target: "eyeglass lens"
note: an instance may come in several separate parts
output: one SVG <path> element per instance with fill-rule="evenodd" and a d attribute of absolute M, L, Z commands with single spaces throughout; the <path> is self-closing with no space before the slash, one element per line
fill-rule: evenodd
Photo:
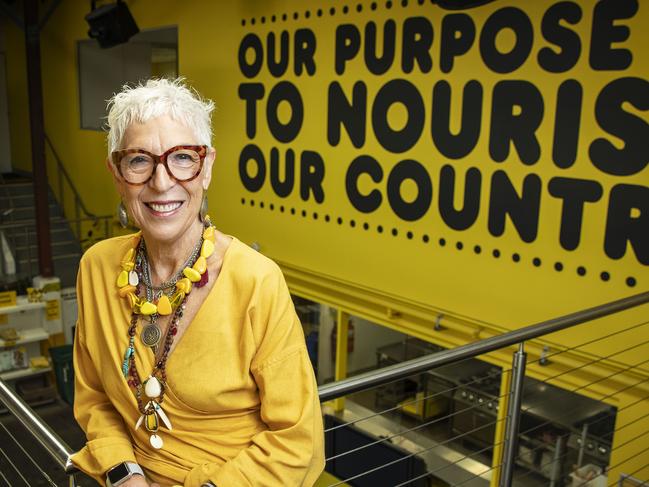
<path fill-rule="evenodd" d="M 153 157 L 145 153 L 130 153 L 123 156 L 119 162 L 122 175 L 128 182 L 135 183 L 141 183 L 147 181 L 151 176 L 156 165 Z M 196 151 L 189 149 L 180 149 L 167 155 L 166 162 L 169 170 L 174 178 L 180 181 L 188 180 L 195 176 L 200 169 L 200 156 Z"/>

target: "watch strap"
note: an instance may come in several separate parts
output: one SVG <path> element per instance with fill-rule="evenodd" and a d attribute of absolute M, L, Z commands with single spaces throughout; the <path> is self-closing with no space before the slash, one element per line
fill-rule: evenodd
<path fill-rule="evenodd" d="M 132 462 L 123 462 L 121 465 L 125 466 L 128 472 L 128 474 L 120 479 L 116 483 L 112 483 L 107 473 L 106 478 L 106 487 L 117 487 L 129 479 L 134 475 L 138 474 L 143 476 L 145 476 L 143 471 L 139 464 Z"/>

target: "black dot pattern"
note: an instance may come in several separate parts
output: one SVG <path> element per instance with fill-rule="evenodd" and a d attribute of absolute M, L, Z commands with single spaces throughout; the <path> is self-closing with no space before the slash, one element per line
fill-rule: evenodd
<path fill-rule="evenodd" d="M 294 20 L 305 19 L 310 19 L 313 14 L 319 18 L 324 16 L 327 11 L 326 9 L 320 8 L 313 11 L 307 10 L 303 12 L 282 13 L 281 17 L 275 13 L 271 17 L 260 16 L 259 18 L 241 19 L 241 26 L 245 27 L 249 25 L 254 26 L 259 22 L 259 24 L 265 24 L 267 20 L 273 23 L 277 22 L 281 18 L 282 21 L 287 21 L 290 17 Z M 343 5 L 338 12 L 334 6 L 328 9 L 329 16 L 334 16 L 338 13 L 347 14 L 354 11 L 359 14 L 363 12 L 365 7 L 363 3 L 358 3 L 350 5 Z M 400 0 L 396 1 L 388 0 L 383 3 L 385 10 L 390 10 L 395 4 L 405 8 L 412 4 L 407 0 Z M 380 3 L 376 1 L 372 1 L 367 5 L 371 11 L 376 11 L 379 7 Z M 416 0 L 416 4 L 420 6 L 426 4 L 425 0 Z M 436 0 L 431 0 L 431 3 L 435 3 Z M 411 2 L 415 5 L 415 0 Z"/>
<path fill-rule="evenodd" d="M 353 219 L 346 220 L 343 216 L 332 216 L 326 213 L 323 218 L 324 222 L 329 223 L 333 221 L 340 225 L 347 221 L 350 228 L 362 227 L 363 231 L 369 231 L 373 226 L 368 222 L 358 223 Z M 402 232 L 396 227 L 391 227 L 389 233 L 394 237 L 404 236 L 409 241 L 415 241 L 420 238 L 423 244 L 428 244 L 432 241 L 428 234 L 418 235 L 409 229 Z M 277 208 L 275 204 L 242 197 L 239 202 L 244 206 L 256 207 L 273 211 Z M 297 209 L 293 207 L 289 209 L 292 216 L 298 214 L 305 218 L 311 217 L 314 221 L 320 221 L 320 215 L 316 212 L 309 213 L 306 209 Z M 609 282 L 614 281 L 609 271 L 605 270 L 594 274 L 603 282 Z M 575 269 L 577 275 L 581 277 L 588 275 L 587 267 L 579 264 Z M 624 278 L 627 287 L 636 287 L 637 279 L 631 275 Z M 532 265 L 537 268 L 544 268 L 542 258 L 537 256 L 531 259 Z M 557 261 L 550 265 L 557 273 L 564 270 L 564 263 Z M 511 260 L 515 263 L 525 262 L 517 251 L 511 254 Z M 483 251 L 483 246 L 476 244 L 472 246 L 476 259 Z M 444 237 L 439 237 L 437 241 L 439 247 L 446 247 L 448 240 Z M 495 248 L 490 253 L 497 260 L 502 254 L 500 249 Z M 459 251 L 463 250 L 465 245 L 462 241 L 455 241 L 455 248 Z M 377 233 L 381 234 L 385 231 L 383 225 L 379 224 L 375 226 Z M 286 209 L 284 205 L 277 206 L 280 213 L 285 213 Z"/>

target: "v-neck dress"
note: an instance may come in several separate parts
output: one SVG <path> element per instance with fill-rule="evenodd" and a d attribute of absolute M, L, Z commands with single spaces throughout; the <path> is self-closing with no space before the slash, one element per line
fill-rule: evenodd
<path fill-rule="evenodd" d="M 149 444 L 149 434 L 144 427 L 134 430 L 139 414 L 133 390 L 129 387 L 121 369 L 124 353 L 128 345 L 129 304 L 119 296 L 116 281 L 122 258 L 140 237 L 136 234 L 102 241 L 87 251 L 81 260 L 77 283 L 78 313 L 74 349 L 75 393 L 74 414 L 87 436 L 87 445 L 72 457 L 72 463 L 104 485 L 106 471 L 118 463 L 129 461 L 140 463 L 148 478 L 164 485 L 180 484 L 189 487 L 198 487 L 208 480 L 220 487 L 313 485 L 324 467 L 322 418 L 313 371 L 306 349 L 303 333 L 282 273 L 274 262 L 234 238 L 225 254 L 222 267 L 215 283 L 169 357 L 167 364 L 167 386 L 163 407 L 173 425 L 171 432 L 162 424 L 158 433 L 165 443 L 158 451 Z M 135 342 L 135 358 L 138 371 L 143 380 L 153 368 L 153 352 L 140 342 L 138 326 Z"/>

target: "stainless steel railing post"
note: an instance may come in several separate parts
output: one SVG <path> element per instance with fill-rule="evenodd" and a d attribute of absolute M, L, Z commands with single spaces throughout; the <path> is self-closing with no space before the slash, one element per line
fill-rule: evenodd
<path fill-rule="evenodd" d="M 512 369 L 510 387 L 510 392 L 511 396 L 509 401 L 507 418 L 506 422 L 505 441 L 501 463 L 502 467 L 502 474 L 500 480 L 500 487 L 511 487 L 512 483 L 518 444 L 518 435 L 520 422 L 521 410 L 527 355 L 524 349 L 524 342 L 519 343 L 519 349 L 514 355 L 512 363 Z"/>

